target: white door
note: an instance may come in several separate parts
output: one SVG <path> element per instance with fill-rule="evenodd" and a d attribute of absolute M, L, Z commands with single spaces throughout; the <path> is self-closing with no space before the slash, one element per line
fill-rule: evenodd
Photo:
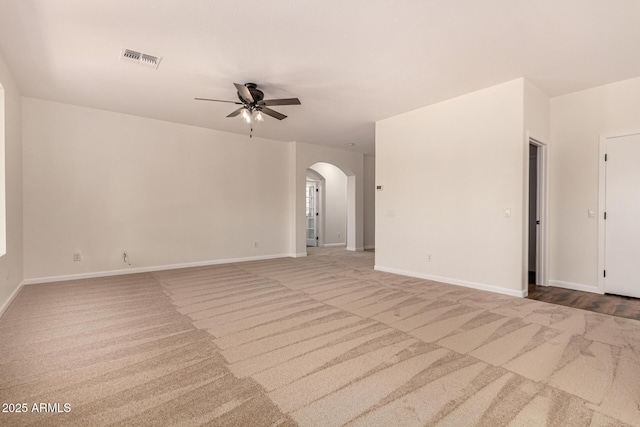
<path fill-rule="evenodd" d="M 606 215 L 605 226 L 605 292 L 615 294 L 636 297 L 640 297 L 640 277 L 637 272 L 637 265 L 640 260 L 640 134 L 608 139 L 606 143 L 606 173 L 605 208 Z"/>
<path fill-rule="evenodd" d="M 317 186 L 316 182 L 307 181 L 306 186 L 306 246 L 318 246 L 317 222 L 318 213 L 317 204 Z"/>

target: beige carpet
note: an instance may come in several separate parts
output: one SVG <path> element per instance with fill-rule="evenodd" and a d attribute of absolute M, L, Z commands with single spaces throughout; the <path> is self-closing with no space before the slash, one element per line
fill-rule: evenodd
<path fill-rule="evenodd" d="M 340 249 L 314 249 L 306 259 L 281 259 L 24 287 L 0 322 L 0 403 L 27 403 L 28 413 L 0 413 L 0 425 L 239 425 L 365 426 L 424 425 L 603 426 L 640 425 L 640 322 L 569 308 L 373 271 L 373 253 L 351 253 Z M 33 413 L 33 404 L 48 403 L 55 413 Z"/>

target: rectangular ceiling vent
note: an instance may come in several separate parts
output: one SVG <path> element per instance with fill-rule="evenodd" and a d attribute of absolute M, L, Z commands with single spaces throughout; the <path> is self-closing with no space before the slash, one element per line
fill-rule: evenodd
<path fill-rule="evenodd" d="M 162 58 L 127 49 L 123 48 L 121 51 L 120 59 L 125 61 L 139 64 L 140 65 L 157 69 L 160 62 Z"/>

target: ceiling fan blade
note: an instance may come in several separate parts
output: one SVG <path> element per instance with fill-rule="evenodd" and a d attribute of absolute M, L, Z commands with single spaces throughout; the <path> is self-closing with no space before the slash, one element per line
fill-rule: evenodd
<path fill-rule="evenodd" d="M 275 118 L 279 120 L 282 120 L 287 117 L 287 116 L 271 109 L 266 107 L 263 107 L 259 109 L 265 114 Z"/>
<path fill-rule="evenodd" d="M 242 103 L 233 101 L 222 100 L 203 98 L 193 98 L 196 100 L 211 101 L 218 102 L 231 103 L 235 104 L 242 105 Z"/>
<path fill-rule="evenodd" d="M 241 96 L 241 97 L 246 100 L 250 103 L 255 103 L 254 99 L 249 90 L 246 86 L 240 84 L 234 83 L 234 85 Z"/>
<path fill-rule="evenodd" d="M 270 106 L 291 105 L 301 105 L 300 99 L 296 98 L 289 98 L 287 99 L 276 99 L 259 101 L 258 104 L 261 105 Z"/>
<path fill-rule="evenodd" d="M 238 116 L 245 107 L 241 107 L 239 108 L 228 115 L 225 117 L 234 117 Z"/>

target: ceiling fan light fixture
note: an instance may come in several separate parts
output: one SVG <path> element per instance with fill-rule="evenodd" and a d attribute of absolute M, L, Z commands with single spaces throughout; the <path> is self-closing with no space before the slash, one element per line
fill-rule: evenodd
<path fill-rule="evenodd" d="M 241 114 L 241 118 L 246 121 L 247 124 L 251 123 L 251 116 L 246 108 L 244 109 L 243 109 Z"/>
<path fill-rule="evenodd" d="M 280 120 L 287 118 L 287 116 L 268 107 L 271 106 L 301 105 L 299 98 L 274 99 L 264 100 L 264 93 L 258 89 L 256 83 L 246 83 L 242 85 L 234 82 L 237 91 L 238 101 L 231 101 L 206 98 L 195 98 L 195 100 L 219 102 L 229 103 L 241 106 L 226 116 L 230 118 L 240 116 L 251 128 L 251 132 L 249 136 L 252 137 L 253 128 L 253 124 L 264 121 L 265 115 Z M 143 55 L 135 51 L 134 54 Z"/>

